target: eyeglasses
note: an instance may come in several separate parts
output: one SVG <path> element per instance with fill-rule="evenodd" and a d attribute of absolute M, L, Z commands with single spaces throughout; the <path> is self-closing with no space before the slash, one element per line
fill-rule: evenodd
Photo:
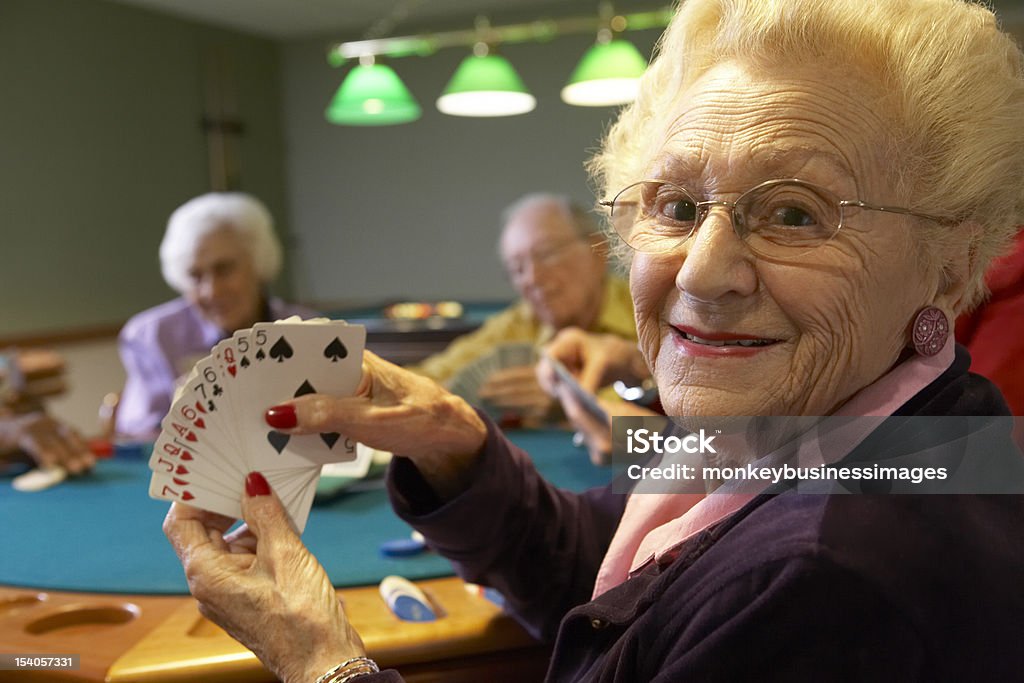
<path fill-rule="evenodd" d="M 759 184 L 741 195 L 735 202 L 719 201 L 698 201 L 691 192 L 670 182 L 659 180 L 645 180 L 629 185 L 611 200 L 598 202 L 609 209 L 611 223 L 617 234 L 634 250 L 649 253 L 663 253 L 677 248 L 692 236 L 707 217 L 714 205 L 730 209 L 733 229 L 755 254 L 772 259 L 792 259 L 820 246 L 832 239 L 843 226 L 849 209 L 861 209 L 913 216 L 941 222 L 941 218 L 900 207 L 874 205 L 860 200 L 841 200 L 827 189 L 799 179 L 773 179 Z"/>
<path fill-rule="evenodd" d="M 518 280 L 525 276 L 528 263 L 533 269 L 554 267 L 559 264 L 566 255 L 569 248 L 583 242 L 578 238 L 574 237 L 556 243 L 527 254 L 522 257 L 511 258 L 505 261 L 505 266 L 510 278 Z"/>

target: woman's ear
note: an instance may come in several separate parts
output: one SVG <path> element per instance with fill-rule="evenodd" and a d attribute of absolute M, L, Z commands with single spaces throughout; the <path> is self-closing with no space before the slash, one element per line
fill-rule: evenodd
<path fill-rule="evenodd" d="M 972 221 L 962 223 L 952 229 L 960 239 L 952 240 L 942 246 L 942 253 L 937 254 L 936 260 L 940 265 L 939 281 L 932 304 L 956 316 L 965 309 L 964 304 L 976 279 L 979 265 L 975 246 L 981 233 L 981 228 L 978 223 Z"/>

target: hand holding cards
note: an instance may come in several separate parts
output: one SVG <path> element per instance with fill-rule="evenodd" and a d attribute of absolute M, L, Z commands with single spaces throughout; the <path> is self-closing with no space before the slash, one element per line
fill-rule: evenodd
<path fill-rule="evenodd" d="M 537 357 L 537 352 L 533 345 L 528 343 L 508 343 L 496 347 L 493 351 L 478 358 L 464 367 L 449 380 L 448 389 L 474 406 L 481 407 L 493 417 L 498 418 L 508 409 L 486 396 L 482 391 L 493 378 L 505 370 L 520 369 L 525 370 L 532 380 Z"/>
<path fill-rule="evenodd" d="M 264 422 L 263 414 L 269 407 L 313 392 L 341 396 L 352 395 L 359 384 L 366 328 L 337 321 L 291 319 L 274 323 L 260 323 L 217 344 L 209 356 L 197 362 L 161 425 L 162 429 L 149 464 L 153 473 L 150 497 L 181 502 L 233 518 L 240 518 L 245 476 L 254 471 L 261 472 L 277 493 L 297 530 L 304 529 L 322 464 L 339 463 L 356 478 L 365 475 L 372 453 L 339 433 L 292 435 L 272 429 Z"/>
<path fill-rule="evenodd" d="M 608 414 L 598 402 L 595 395 L 585 390 L 576 379 L 560 361 L 549 355 L 545 354 L 546 359 L 556 373 L 559 383 L 567 388 L 589 415 L 606 424 L 609 420 Z"/>

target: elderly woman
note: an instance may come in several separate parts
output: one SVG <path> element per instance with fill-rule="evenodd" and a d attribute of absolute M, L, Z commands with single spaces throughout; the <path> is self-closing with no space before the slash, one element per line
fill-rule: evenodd
<path fill-rule="evenodd" d="M 295 315 L 311 317 L 315 312 L 268 296 L 267 286 L 278 276 L 283 255 L 268 210 L 260 201 L 244 193 L 208 193 L 186 202 L 171 215 L 160 249 L 161 271 L 166 282 L 183 296 L 133 316 L 125 325 L 119 336 L 120 353 L 127 376 L 115 419 L 118 433 L 144 435 L 157 431 L 162 418 L 170 408 L 176 380 L 184 374 L 219 341 L 260 321 L 271 321 Z"/>
<path fill-rule="evenodd" d="M 1024 57 L 986 8 L 957 0 L 691 0 L 678 9 L 634 104 L 623 112 L 595 163 L 619 235 L 634 251 L 630 273 L 641 347 L 669 416 L 772 415 L 988 416 L 1005 414 L 1005 403 L 990 383 L 967 373 L 968 358 L 949 339 L 950 320 L 981 299 L 983 270 L 1024 217 Z M 1020 496 L 806 495 L 797 492 L 725 497 L 652 505 L 607 489 L 572 495 L 548 485 L 491 424 L 458 399 L 367 354 L 360 389 L 355 397 L 307 396 L 269 410 L 270 424 L 297 432 L 337 431 L 397 454 L 388 476 L 393 504 L 467 579 L 497 587 L 532 633 L 556 640 L 548 680 L 655 681 L 764 680 L 1012 680 L 1024 672 L 1024 505 Z M 233 521 L 175 505 L 164 524 L 204 613 L 227 629 L 286 682 L 399 680 L 397 672 L 375 673 L 319 565 L 289 528 L 262 475 L 252 473 L 243 506 L 248 528 L 223 536 Z M 1020 470 L 1006 429 L 987 453 L 993 465 Z"/>

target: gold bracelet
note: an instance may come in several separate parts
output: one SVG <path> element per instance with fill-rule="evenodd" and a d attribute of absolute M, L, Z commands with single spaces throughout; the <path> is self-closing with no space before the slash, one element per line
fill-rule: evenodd
<path fill-rule="evenodd" d="M 376 673 L 380 671 L 378 665 L 372 660 L 364 656 L 357 656 L 349 659 L 339 664 L 319 677 L 315 683 L 344 683 L 360 676 Z"/>

